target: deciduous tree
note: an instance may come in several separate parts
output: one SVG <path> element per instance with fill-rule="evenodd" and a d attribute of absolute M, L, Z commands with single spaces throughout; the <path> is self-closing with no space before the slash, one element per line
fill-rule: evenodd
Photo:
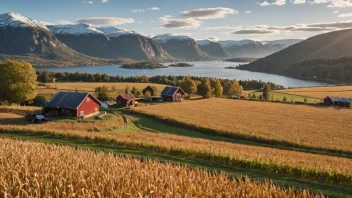
<path fill-rule="evenodd" d="M 20 103 L 33 100 L 36 95 L 36 82 L 37 76 L 35 70 L 30 63 L 24 62 L 11 61 L 7 61 L 0 64 L 0 100 L 11 102 Z"/>
<path fill-rule="evenodd" d="M 214 89 L 214 93 L 215 97 L 219 97 L 222 96 L 223 92 L 223 88 L 219 80 L 216 80 L 215 86 Z"/>
<path fill-rule="evenodd" d="M 185 76 L 183 80 L 181 81 L 179 85 L 184 92 L 188 94 L 188 98 L 189 97 L 191 96 L 189 95 L 197 92 L 197 87 L 196 83 L 192 80 L 190 76 L 188 75 L 189 76 Z"/>
<path fill-rule="evenodd" d="M 210 82 L 208 78 L 203 78 L 205 79 L 202 79 L 201 83 L 198 87 L 198 94 L 202 96 L 204 97 L 202 98 L 209 98 L 211 95 L 211 91 L 212 93 Z"/>

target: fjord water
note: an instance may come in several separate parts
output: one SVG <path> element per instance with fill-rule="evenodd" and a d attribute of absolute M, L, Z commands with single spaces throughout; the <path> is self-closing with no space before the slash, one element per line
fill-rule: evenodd
<path fill-rule="evenodd" d="M 204 62 L 186 62 L 195 66 L 191 67 L 173 67 L 157 69 L 128 69 L 120 68 L 121 65 L 93 66 L 67 67 L 56 68 L 46 67 L 37 68 L 37 71 L 45 70 L 55 72 L 76 72 L 89 73 L 94 74 L 99 72 L 103 74 L 125 76 L 125 77 L 132 76 L 136 76 L 145 75 L 149 76 L 164 75 L 186 75 L 206 77 L 226 78 L 230 79 L 243 80 L 261 80 L 265 82 L 269 81 L 278 84 L 282 85 L 285 87 L 304 87 L 317 86 L 328 85 L 325 83 L 310 81 L 301 80 L 283 76 L 277 75 L 268 74 L 234 69 L 225 69 L 225 67 L 236 66 L 243 63 L 228 62 L 216 61 L 208 61 Z M 164 65 L 169 65 L 168 63 L 164 63 Z"/>

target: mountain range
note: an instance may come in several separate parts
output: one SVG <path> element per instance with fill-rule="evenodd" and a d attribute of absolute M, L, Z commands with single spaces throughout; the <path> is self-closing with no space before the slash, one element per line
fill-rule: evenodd
<path fill-rule="evenodd" d="M 88 24 L 56 25 L 45 25 L 37 20 L 30 19 L 15 13 L 0 14 L 0 60 L 11 59 L 11 58 L 28 61 L 37 66 L 60 66 L 83 65 L 93 65 L 119 63 L 125 61 L 199 61 L 232 58 L 243 57 L 263 57 L 275 52 L 279 51 L 291 45 L 301 41 L 302 40 L 288 40 L 268 41 L 262 42 L 250 40 L 234 41 L 215 41 L 210 39 L 202 40 L 196 40 L 188 36 L 184 36 L 169 34 L 159 35 L 151 38 L 135 32 L 115 27 L 98 27 Z"/>

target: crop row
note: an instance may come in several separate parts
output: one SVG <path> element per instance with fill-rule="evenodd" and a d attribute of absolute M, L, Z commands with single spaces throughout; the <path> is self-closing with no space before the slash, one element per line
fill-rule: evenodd
<path fill-rule="evenodd" d="M 201 159 L 246 168 L 252 168 L 259 169 L 274 173 L 285 174 L 307 179 L 337 184 L 352 185 L 352 160 L 345 158 L 320 155 L 291 151 L 230 143 L 193 138 L 171 135 L 145 132 L 119 133 L 106 132 L 102 133 L 89 132 L 55 131 L 42 131 L 27 129 L 24 127 L 12 127 L 0 126 L 0 132 L 5 133 L 21 133 L 44 134 L 49 134 L 60 137 L 66 137 L 106 143 L 124 146 L 132 148 L 147 150 L 170 155 L 180 156 Z"/>

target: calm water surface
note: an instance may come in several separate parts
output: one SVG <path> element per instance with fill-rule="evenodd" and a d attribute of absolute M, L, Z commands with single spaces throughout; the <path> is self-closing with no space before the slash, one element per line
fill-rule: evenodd
<path fill-rule="evenodd" d="M 56 72 L 85 72 L 93 74 L 100 72 L 101 73 L 105 73 L 109 75 L 116 75 L 128 77 L 129 76 L 136 76 L 145 75 L 149 76 L 164 75 L 187 75 L 189 74 L 193 76 L 211 77 L 224 78 L 240 80 L 248 80 L 246 79 L 261 80 L 266 82 L 268 81 L 288 87 L 301 87 L 318 86 L 327 85 L 326 83 L 322 83 L 318 82 L 301 80 L 283 76 L 254 72 L 232 69 L 225 69 L 225 67 L 232 66 L 236 66 L 243 63 L 226 62 L 210 61 L 205 62 L 187 62 L 194 65 L 194 67 L 173 67 L 157 69 L 128 69 L 120 68 L 120 65 L 110 66 L 83 66 L 77 67 L 55 68 L 37 68 L 38 71 L 45 70 Z M 168 62 L 163 64 L 168 65 Z"/>

